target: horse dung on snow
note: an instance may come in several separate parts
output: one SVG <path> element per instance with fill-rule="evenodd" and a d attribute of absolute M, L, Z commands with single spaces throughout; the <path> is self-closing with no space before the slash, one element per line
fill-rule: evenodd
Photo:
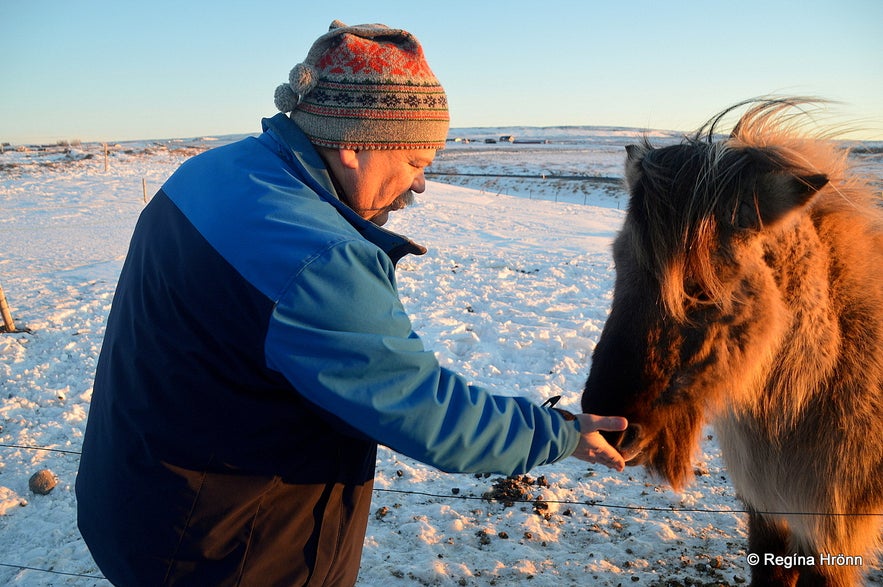
<path fill-rule="evenodd" d="M 631 197 L 625 222 L 613 245 L 616 275 L 611 311 L 596 348 L 582 398 L 583 412 L 627 416 L 631 426 L 623 433 L 605 433 L 630 464 L 644 465 L 679 490 L 692 476 L 691 462 L 704 421 L 713 423 L 735 489 L 748 508 L 748 551 L 760 557 L 752 572 L 752 585 L 859 585 L 863 569 L 879 553 L 883 518 L 883 216 L 878 193 L 848 165 L 848 153 L 830 139 L 806 131 L 808 100 L 776 99 L 741 103 L 721 113 L 679 144 L 655 148 L 648 142 L 627 148 L 626 179 Z M 727 138 L 715 135 L 725 116 L 744 108 L 745 112 Z"/>

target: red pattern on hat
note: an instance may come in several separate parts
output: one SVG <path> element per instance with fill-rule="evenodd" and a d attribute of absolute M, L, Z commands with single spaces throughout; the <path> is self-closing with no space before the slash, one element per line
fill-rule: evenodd
<path fill-rule="evenodd" d="M 419 45 L 404 46 L 388 42 L 363 39 L 354 35 L 342 35 L 340 44 L 328 51 L 318 61 L 315 67 L 334 75 L 370 76 L 372 74 L 379 74 L 392 77 L 435 78 L 424 57 L 422 49 Z"/>

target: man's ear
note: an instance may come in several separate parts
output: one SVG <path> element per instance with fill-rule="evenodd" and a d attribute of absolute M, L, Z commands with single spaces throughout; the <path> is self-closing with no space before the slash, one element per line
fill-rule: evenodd
<path fill-rule="evenodd" d="M 359 163 L 356 150 L 342 148 L 337 150 L 340 162 L 346 169 L 356 169 L 359 167 Z"/>

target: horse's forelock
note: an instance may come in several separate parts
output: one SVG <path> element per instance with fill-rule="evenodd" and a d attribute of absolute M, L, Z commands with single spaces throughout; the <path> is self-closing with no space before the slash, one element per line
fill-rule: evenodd
<path fill-rule="evenodd" d="M 641 241 L 645 250 L 638 256 L 650 264 L 648 268 L 656 277 L 660 287 L 660 297 L 667 313 L 677 321 L 685 320 L 685 302 L 699 294 L 705 299 L 717 300 L 721 287 L 711 259 L 719 236 L 715 218 L 722 192 L 714 187 L 719 185 L 721 146 L 687 138 L 684 143 L 670 148 L 654 149 L 647 142 L 640 166 L 640 178 L 633 178 L 633 196 L 637 192 L 641 200 L 638 223 L 645 236 Z"/>

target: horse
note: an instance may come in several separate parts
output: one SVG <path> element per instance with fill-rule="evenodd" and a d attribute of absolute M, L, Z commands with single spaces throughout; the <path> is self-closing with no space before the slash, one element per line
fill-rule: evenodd
<path fill-rule="evenodd" d="M 583 412 L 628 417 L 627 431 L 605 434 L 630 465 L 641 465 L 679 491 L 693 476 L 691 461 L 706 422 L 714 427 L 732 483 L 748 514 L 748 546 L 753 585 L 859 585 L 863 566 L 879 555 L 883 525 L 883 219 L 878 191 L 849 162 L 848 153 L 829 131 L 809 132 L 812 111 L 824 103 L 804 98 L 769 98 L 742 102 L 721 112 L 678 143 L 655 147 L 647 138 L 626 148 L 625 181 L 630 198 L 624 222 L 612 245 L 615 279 L 610 312 L 596 346 L 580 403 Z M 741 113 L 730 134 L 719 134 L 723 121 Z"/>

